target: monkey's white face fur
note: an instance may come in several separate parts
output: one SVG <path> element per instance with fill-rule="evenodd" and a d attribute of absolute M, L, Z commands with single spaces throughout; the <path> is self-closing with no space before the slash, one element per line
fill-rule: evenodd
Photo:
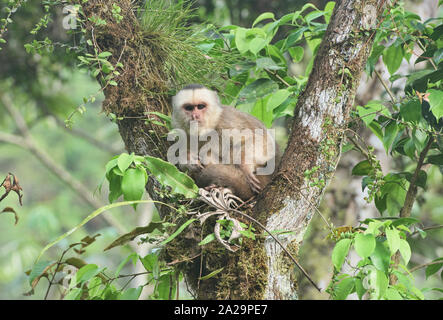
<path fill-rule="evenodd" d="M 190 121 L 195 121 L 198 123 L 199 131 L 198 132 L 199 136 L 203 135 L 215 128 L 215 127 L 218 122 L 222 109 L 220 101 L 216 92 L 215 92 L 204 87 L 200 88 L 184 89 L 179 91 L 172 99 L 173 110 L 172 115 L 172 127 L 184 129 L 189 133 L 190 125 Z"/>

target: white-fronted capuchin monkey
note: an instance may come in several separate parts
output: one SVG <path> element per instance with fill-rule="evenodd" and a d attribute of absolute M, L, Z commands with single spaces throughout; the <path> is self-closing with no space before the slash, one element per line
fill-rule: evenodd
<path fill-rule="evenodd" d="M 201 85 L 193 84 L 185 87 L 173 97 L 172 128 L 185 130 L 187 140 L 187 156 L 178 164 L 182 170 L 187 170 L 189 175 L 195 180 L 197 185 L 202 188 L 219 187 L 226 187 L 243 200 L 247 200 L 260 191 L 271 179 L 277 165 L 278 155 L 278 148 L 270 131 L 265 127 L 263 123 L 251 115 L 229 106 L 225 106 L 221 104 L 217 93 Z"/>

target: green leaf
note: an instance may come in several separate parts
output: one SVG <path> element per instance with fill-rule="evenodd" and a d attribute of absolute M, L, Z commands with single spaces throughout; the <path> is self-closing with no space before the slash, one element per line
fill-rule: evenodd
<path fill-rule="evenodd" d="M 403 149 L 406 155 L 412 159 L 413 160 L 415 160 L 415 154 L 416 148 L 415 150 L 415 145 L 412 139 L 408 139 L 406 143 L 403 145 Z"/>
<path fill-rule="evenodd" d="M 396 122 L 395 121 L 391 121 L 385 128 L 383 139 L 383 145 L 387 153 L 389 152 L 390 147 L 395 139 L 398 133 L 399 129 Z"/>
<path fill-rule="evenodd" d="M 325 6 L 324 10 L 325 12 L 325 20 L 326 24 L 329 24 L 330 18 L 332 14 L 333 10 L 335 6 L 335 1 L 329 1 Z"/>
<path fill-rule="evenodd" d="M 309 13 L 305 16 L 305 19 L 308 24 L 319 17 L 323 16 L 326 13 L 322 11 L 313 11 Z"/>
<path fill-rule="evenodd" d="M 393 220 L 391 225 L 394 227 L 398 227 L 400 225 L 405 225 L 409 226 L 413 224 L 420 223 L 420 220 L 416 218 L 410 217 L 403 217 L 405 218 L 400 218 Z"/>
<path fill-rule="evenodd" d="M 76 284 L 80 284 L 84 282 L 88 281 L 94 277 L 99 273 L 102 271 L 100 270 L 96 264 L 87 264 L 79 269 L 76 274 Z"/>
<path fill-rule="evenodd" d="M 264 58 L 258 58 L 256 61 L 256 65 L 258 69 L 279 70 L 284 68 L 282 67 L 277 65 L 271 58 L 267 57 L 262 57 Z"/>
<path fill-rule="evenodd" d="M 112 54 L 112 53 L 105 51 L 106 52 L 101 52 L 98 56 L 98 58 L 106 58 L 113 55 Z"/>
<path fill-rule="evenodd" d="M 361 258 L 365 258 L 370 256 L 373 252 L 375 248 L 376 244 L 376 242 L 375 237 L 371 234 L 362 234 L 360 233 L 356 235 L 355 240 L 354 246 L 357 253 Z"/>
<path fill-rule="evenodd" d="M 363 160 L 353 167 L 351 174 L 353 175 L 360 176 L 364 176 L 369 174 L 373 168 L 368 160 Z"/>
<path fill-rule="evenodd" d="M 279 106 L 290 96 L 291 92 L 290 92 L 286 89 L 281 89 L 277 91 L 273 93 L 272 93 L 269 99 L 266 104 L 266 111 L 268 112 L 272 112 L 275 108 Z"/>
<path fill-rule="evenodd" d="M 79 300 L 81 297 L 82 293 L 82 289 L 80 288 L 76 288 L 72 290 L 62 299 L 67 300 Z"/>
<path fill-rule="evenodd" d="M 405 86 L 405 93 L 412 95 L 413 89 L 420 92 L 426 92 L 429 83 L 434 83 L 442 79 L 443 75 L 443 69 L 439 69 L 433 72 L 430 70 L 424 70 L 415 72 L 408 76 L 408 80 Z"/>
<path fill-rule="evenodd" d="M 88 284 L 88 293 L 91 298 L 101 295 L 103 287 L 102 285 L 102 281 L 100 277 L 95 277 L 91 279 Z"/>
<path fill-rule="evenodd" d="M 146 165 L 151 174 L 153 174 L 159 181 L 162 184 L 170 187 L 172 192 L 184 195 L 187 198 L 195 198 L 198 194 L 198 188 L 192 179 L 184 173 L 179 171 L 175 166 L 170 163 L 154 157 L 146 156 L 147 163 Z"/>
<path fill-rule="evenodd" d="M 387 239 L 387 240 L 391 253 L 392 254 L 396 253 L 399 249 L 400 247 L 400 237 L 399 232 L 397 229 L 393 229 L 387 228 L 385 231 Z"/>
<path fill-rule="evenodd" d="M 427 161 L 429 163 L 436 165 L 443 165 L 443 154 L 437 154 L 439 155 L 434 155 L 428 156 Z"/>
<path fill-rule="evenodd" d="M 401 64 L 403 57 L 403 51 L 401 46 L 392 45 L 383 51 L 383 61 L 385 64 L 390 74 L 392 75 L 397 71 Z"/>
<path fill-rule="evenodd" d="M 212 234 L 208 234 L 201 242 L 200 241 L 198 245 L 200 245 L 201 246 L 211 242 L 215 240 L 216 238 L 214 233 L 210 233 Z"/>
<path fill-rule="evenodd" d="M 418 99 L 412 99 L 414 100 L 410 100 L 405 104 L 400 107 L 400 113 L 404 121 L 413 123 L 417 123 L 420 121 L 421 117 L 421 105 Z"/>
<path fill-rule="evenodd" d="M 165 274 L 160 277 L 158 284 L 158 291 L 159 299 L 166 300 L 170 299 L 174 296 L 175 288 L 175 283 L 171 278 L 172 274 Z M 171 287 L 172 284 L 172 289 Z"/>
<path fill-rule="evenodd" d="M 431 262 L 436 262 L 441 261 L 440 263 L 432 264 L 427 266 L 426 269 L 425 273 L 426 275 L 426 279 L 427 279 L 434 274 L 440 270 L 443 266 L 443 258 L 439 258 L 434 260 Z"/>
<path fill-rule="evenodd" d="M 192 218 L 194 219 L 191 219 L 182 224 L 176 231 L 160 244 L 161 245 L 163 246 L 164 245 L 171 241 L 181 233 L 188 225 L 197 220 L 198 219 Z"/>
<path fill-rule="evenodd" d="M 246 37 L 246 31 L 248 31 L 244 28 L 237 28 L 234 33 L 235 35 L 235 44 L 240 53 L 243 54 L 247 52 L 249 48 L 248 45 Z"/>
<path fill-rule="evenodd" d="M 154 253 L 149 253 L 151 254 L 147 254 L 145 257 L 141 258 L 140 256 L 140 261 L 141 261 L 145 269 L 153 273 L 154 278 L 157 278 L 159 273 L 158 256 L 158 255 Z"/>
<path fill-rule="evenodd" d="M 47 268 L 53 264 L 55 262 L 49 261 L 41 261 L 34 264 L 31 271 L 29 275 L 29 282 L 32 286 L 32 283 L 35 279 L 39 277 L 44 273 L 46 272 Z"/>
<path fill-rule="evenodd" d="M 431 111 L 437 119 L 437 120 L 443 117 L 443 91 L 439 90 L 431 89 L 427 91 L 429 93 L 428 100 L 429 98 L 429 103 L 431 107 L 430 109 Z"/>
<path fill-rule="evenodd" d="M 122 194 L 121 185 L 122 181 L 122 177 L 118 175 L 112 174 L 111 173 L 109 180 L 109 189 L 110 191 L 108 195 L 108 199 L 110 203 L 112 203 L 119 198 Z"/>
<path fill-rule="evenodd" d="M 390 256 L 391 258 L 390 251 L 385 246 L 382 241 L 377 239 L 376 242 L 376 246 L 373 253 L 369 256 L 373 264 L 377 269 L 386 273 L 388 272 L 388 270 L 390 263 Z"/>
<path fill-rule="evenodd" d="M 288 49 L 288 51 L 290 54 L 292 58 L 294 63 L 297 63 L 301 61 L 303 57 L 304 53 L 304 51 L 303 47 L 299 46 L 295 46 L 297 47 L 292 47 Z"/>
<path fill-rule="evenodd" d="M 270 127 L 272 123 L 273 119 L 273 113 L 267 111 L 267 102 L 270 98 L 272 96 L 268 96 L 268 97 L 260 99 L 258 99 L 250 113 L 255 117 L 264 123 L 266 127 Z"/>
<path fill-rule="evenodd" d="M 411 255 L 411 250 L 409 244 L 406 240 L 402 239 L 400 239 L 399 244 L 399 250 L 402 257 L 404 261 L 404 264 L 407 265 L 410 259 Z"/>
<path fill-rule="evenodd" d="M 358 105 L 356 109 L 358 114 L 367 126 L 376 118 L 378 114 L 382 114 L 386 116 L 390 116 L 390 112 L 389 111 L 381 102 L 373 100 L 373 101 L 368 102 L 364 107 L 359 106 Z"/>
<path fill-rule="evenodd" d="M 130 166 L 134 159 L 134 155 L 133 153 L 130 155 L 126 153 L 122 153 L 117 159 L 117 163 L 118 167 L 123 174 L 129 166 Z"/>
<path fill-rule="evenodd" d="M 123 194 L 126 201 L 136 200 L 140 200 L 142 198 L 145 188 L 146 182 L 145 178 L 145 174 L 141 168 L 137 168 L 135 169 L 131 168 L 126 170 L 122 179 L 121 188 Z"/>
<path fill-rule="evenodd" d="M 385 48 L 383 45 L 374 45 L 372 49 L 371 53 L 368 59 L 366 64 L 365 69 L 368 75 L 372 75 L 373 72 L 375 68 L 375 65 L 378 63 L 380 55 L 382 54 Z"/>
<path fill-rule="evenodd" d="M 205 280 L 215 276 L 217 274 L 221 272 L 222 270 L 223 272 L 224 267 L 222 267 L 204 276 L 200 277 L 200 280 Z"/>
<path fill-rule="evenodd" d="M 289 48 L 291 47 L 299 41 L 302 37 L 304 32 L 310 29 L 307 27 L 302 27 L 291 33 L 289 35 L 286 40 L 285 47 L 283 48 Z"/>
<path fill-rule="evenodd" d="M 389 284 L 389 282 L 388 278 L 384 272 L 380 270 L 376 270 L 375 292 L 377 299 L 381 299 L 384 296 Z"/>
<path fill-rule="evenodd" d="M 349 294 L 353 291 L 355 280 L 355 278 L 351 277 L 349 277 L 344 279 L 337 284 L 334 289 L 334 299 L 337 300 L 345 300 Z"/>
<path fill-rule="evenodd" d="M 402 296 L 399 293 L 397 289 L 390 287 L 388 289 L 387 287 L 385 294 L 385 298 L 388 300 L 403 300 Z"/>
<path fill-rule="evenodd" d="M 364 287 L 361 279 L 360 278 L 356 278 L 355 281 L 355 286 L 356 292 L 360 300 L 362 299 L 364 295 L 367 291 Z"/>
<path fill-rule="evenodd" d="M 274 13 L 270 12 L 266 12 L 261 14 L 255 19 L 255 20 L 252 25 L 253 28 L 257 23 L 258 23 L 266 19 L 271 19 L 275 20 L 275 18 Z"/>
<path fill-rule="evenodd" d="M 119 276 L 122 269 L 130 260 L 132 260 L 135 267 L 135 265 L 134 260 L 138 258 L 138 254 L 134 252 L 135 253 L 132 253 L 121 262 L 117 268 L 116 272 L 115 272 L 114 276 L 117 277 Z"/>
<path fill-rule="evenodd" d="M 257 37 L 255 38 L 249 42 L 249 51 L 253 53 L 254 55 L 258 55 L 256 54 L 265 47 L 268 42 L 267 40 L 259 37 Z"/>
<path fill-rule="evenodd" d="M 118 300 L 138 300 L 138 298 L 139 298 L 143 288 L 143 286 L 140 286 L 136 288 L 129 288 L 119 295 Z"/>
<path fill-rule="evenodd" d="M 286 64 L 286 61 L 281 51 L 275 46 L 271 44 L 269 44 L 266 46 L 268 55 L 269 55 L 278 59 L 280 63 L 285 64 Z"/>
<path fill-rule="evenodd" d="M 349 250 L 351 243 L 351 239 L 343 239 L 336 243 L 336 244 L 333 250 L 332 255 L 332 261 L 334 266 L 337 271 L 340 271 L 342 266 L 349 251 Z"/>
<path fill-rule="evenodd" d="M 266 96 L 269 94 L 274 92 L 278 90 L 278 85 L 273 81 L 269 79 L 265 78 L 260 78 L 251 83 L 245 87 L 241 90 L 238 97 L 238 101 L 240 104 L 249 103 L 253 102 L 255 104 L 258 99 Z"/>

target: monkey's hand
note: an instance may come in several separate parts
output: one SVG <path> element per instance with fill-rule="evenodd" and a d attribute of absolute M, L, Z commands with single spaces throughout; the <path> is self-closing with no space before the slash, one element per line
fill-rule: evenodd
<path fill-rule="evenodd" d="M 241 168 L 243 172 L 244 172 L 248 183 L 251 189 L 254 193 L 258 193 L 262 190 L 262 186 L 260 180 L 258 180 L 258 179 L 254 173 L 254 167 L 249 165 L 241 165 Z"/>

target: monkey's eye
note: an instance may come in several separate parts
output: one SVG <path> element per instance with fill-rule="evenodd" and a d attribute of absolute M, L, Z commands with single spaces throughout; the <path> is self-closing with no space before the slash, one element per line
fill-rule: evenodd
<path fill-rule="evenodd" d="M 186 111 L 193 111 L 194 107 L 193 105 L 185 105 L 184 108 Z"/>
<path fill-rule="evenodd" d="M 207 106 L 203 104 L 198 104 L 197 107 L 200 111 L 201 110 L 205 108 Z"/>

